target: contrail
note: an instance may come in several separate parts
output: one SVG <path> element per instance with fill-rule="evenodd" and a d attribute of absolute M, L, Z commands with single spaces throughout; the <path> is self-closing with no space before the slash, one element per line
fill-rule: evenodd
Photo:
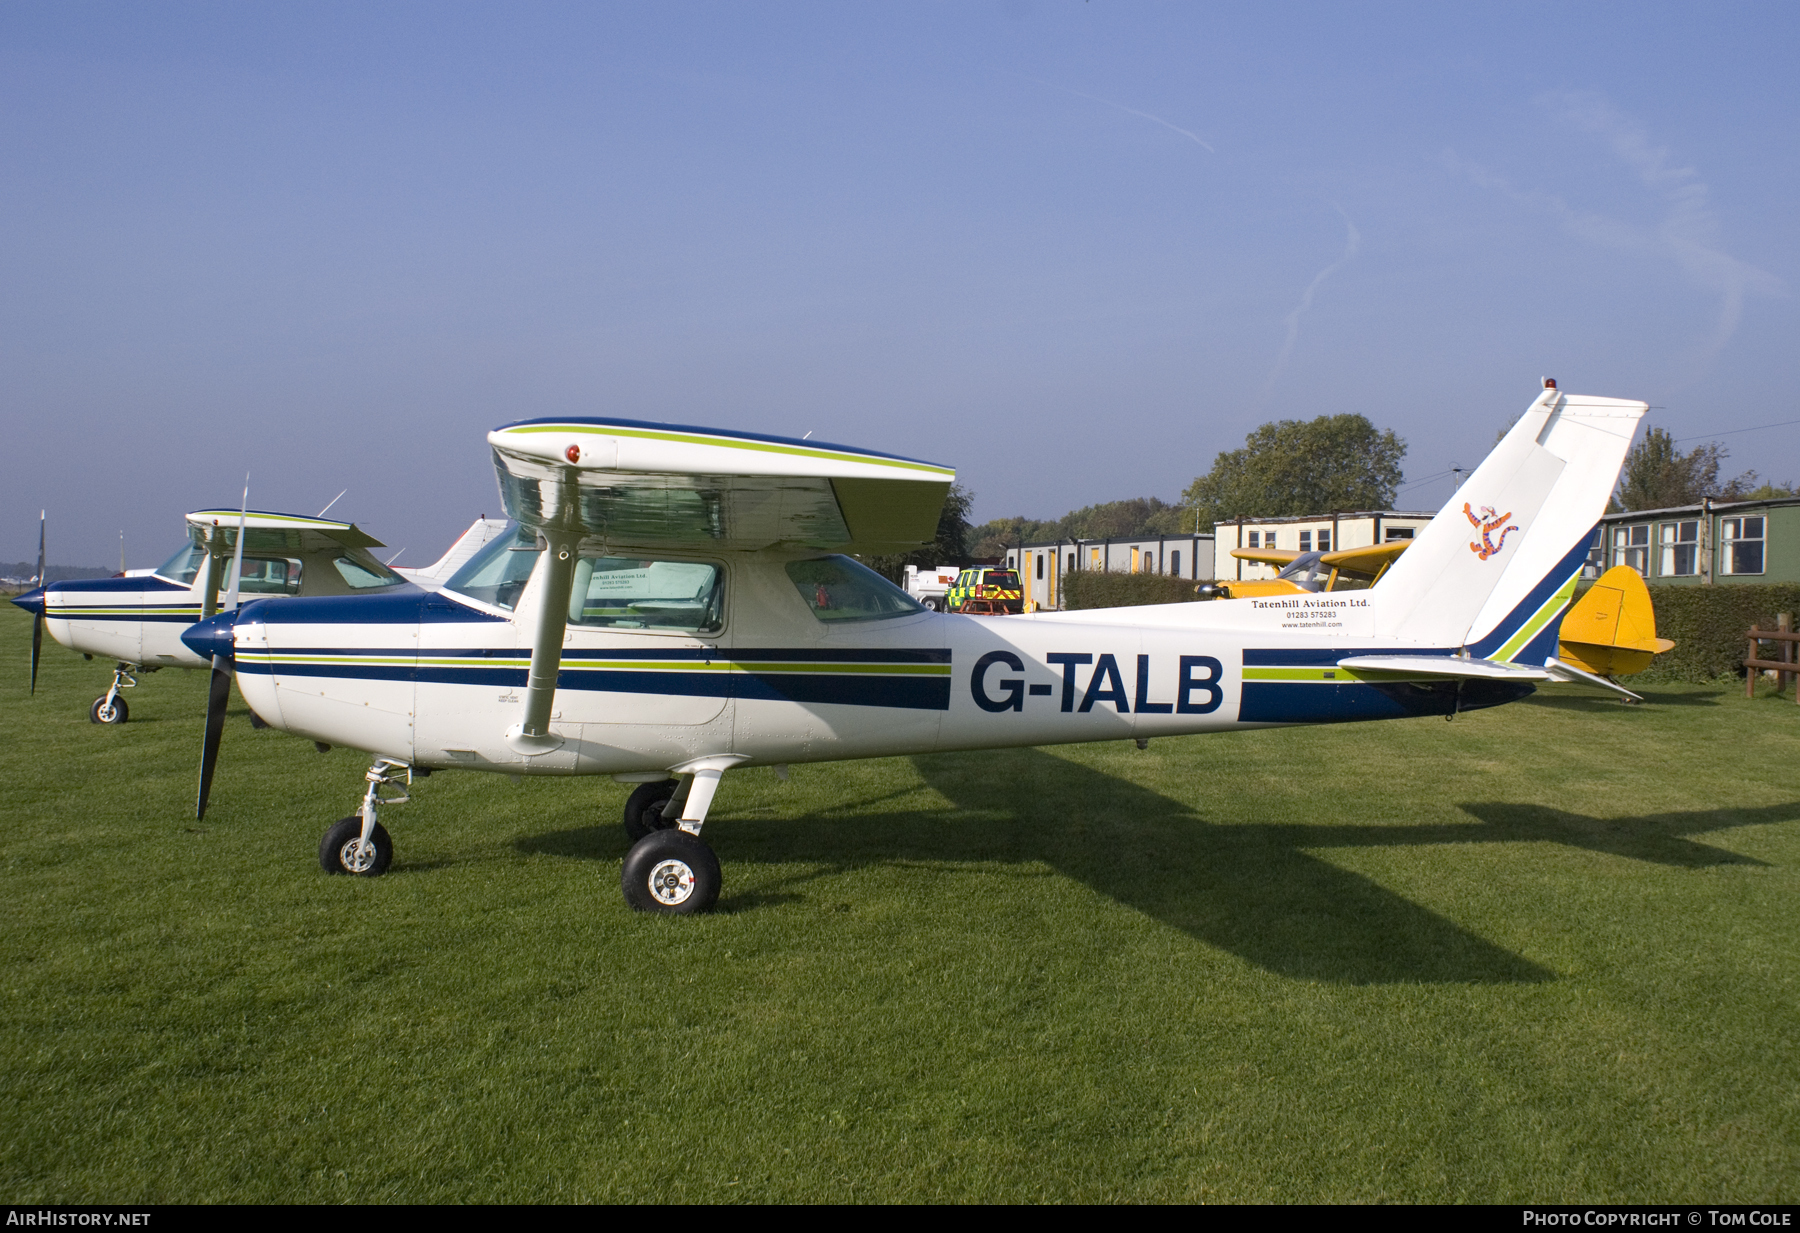
<path fill-rule="evenodd" d="M 1064 90 L 1073 95 L 1112 107 L 1132 115 L 1149 120 L 1185 137 L 1210 153 L 1216 153 L 1213 147 L 1195 134 L 1153 114 L 1136 109 L 1117 102 L 1065 87 L 1052 87 Z"/>
<path fill-rule="evenodd" d="M 1327 278 L 1355 258 L 1360 248 L 1360 234 L 1341 207 L 1334 206 L 1346 224 L 1346 248 L 1338 259 L 1320 271 L 1305 290 L 1298 304 L 1285 318 L 1287 330 L 1283 347 L 1265 385 L 1263 396 L 1266 401 L 1289 359 L 1297 341 L 1301 316 L 1311 307 L 1317 291 Z"/>
<path fill-rule="evenodd" d="M 1108 99 L 1090 94 L 1028 75 L 1013 73 L 1009 70 L 996 70 L 1010 75 L 1019 77 L 1050 89 L 1058 90 L 1075 96 L 1123 111 L 1128 114 L 1149 120 L 1186 138 L 1210 153 L 1216 153 L 1215 149 L 1195 133 L 1180 127 L 1161 117 Z"/>
<path fill-rule="evenodd" d="M 1497 189 L 1522 205 L 1554 216 L 1568 232 L 1592 243 L 1621 250 L 1653 253 L 1673 262 L 1694 286 L 1718 298 L 1718 315 L 1708 337 L 1699 345 L 1697 357 L 1702 369 L 1716 359 L 1740 324 L 1746 297 L 1754 293 L 1777 295 L 1786 293 L 1782 280 L 1729 254 L 1719 241 L 1719 221 L 1710 201 L 1710 189 L 1694 167 L 1676 165 L 1668 148 L 1655 145 L 1642 126 L 1595 93 L 1550 93 L 1536 101 L 1561 120 L 1606 143 L 1614 155 L 1666 209 L 1661 222 L 1649 228 L 1572 207 L 1561 196 L 1520 189 L 1488 169 L 1448 153 L 1445 163 L 1481 187 Z"/>

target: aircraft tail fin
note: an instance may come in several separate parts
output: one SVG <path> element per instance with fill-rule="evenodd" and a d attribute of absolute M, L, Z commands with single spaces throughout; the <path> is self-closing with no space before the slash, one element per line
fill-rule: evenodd
<path fill-rule="evenodd" d="M 1378 636 L 1465 650 L 1477 658 L 1538 666 L 1556 654 L 1558 626 L 1640 420 L 1649 408 L 1643 402 L 1570 395 L 1548 386 L 1379 583 Z"/>
<path fill-rule="evenodd" d="M 434 590 L 448 580 L 480 549 L 503 532 L 509 524 L 507 519 L 484 518 L 478 519 L 458 538 L 438 561 L 429 566 L 416 569 L 397 568 L 396 572 L 428 590 Z"/>

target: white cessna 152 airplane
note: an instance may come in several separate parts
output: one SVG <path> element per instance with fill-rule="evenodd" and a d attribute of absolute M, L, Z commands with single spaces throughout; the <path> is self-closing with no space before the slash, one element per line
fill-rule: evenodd
<path fill-rule="evenodd" d="M 237 596 L 269 597 L 350 595 L 406 585 L 406 580 L 374 558 L 367 549 L 383 545 L 350 523 L 259 511 L 213 509 L 186 514 L 188 541 L 161 567 L 120 577 L 55 583 L 18 596 L 11 602 L 34 614 L 31 672 L 34 693 L 43 629 L 64 646 L 88 656 L 109 659 L 116 663 L 112 685 L 90 707 L 90 720 L 105 724 L 127 723 L 129 708 L 120 690 L 137 685 L 136 675 L 169 667 L 200 669 L 209 665 L 185 646 L 180 637 L 191 624 L 237 605 Z"/>
<path fill-rule="evenodd" d="M 639 785 L 625 808 L 624 898 L 637 910 L 691 914 L 711 906 L 721 889 L 720 863 L 699 836 L 722 775 L 731 768 L 927 752 L 1151 737 L 1293 724 L 1441 715 L 1512 701 L 1553 679 L 1617 686 L 1555 660 L 1559 620 L 1646 403 L 1564 395 L 1550 382 L 1458 494 L 1490 510 L 1474 540 L 1462 509 L 1446 507 L 1372 590 L 992 618 L 934 613 L 842 552 L 887 553 L 931 540 L 953 471 L 942 466 L 810 441 L 614 419 L 543 419 L 510 424 L 489 434 L 506 511 L 519 525 L 485 547 L 439 590 L 251 603 L 188 629 L 183 641 L 214 668 L 198 808 L 205 811 L 232 671 L 248 704 L 273 727 L 374 754 L 361 811 L 328 829 L 319 854 L 327 871 L 377 876 L 388 868 L 394 848 L 377 815 L 384 787 L 449 767 L 534 775 L 608 774 Z"/>

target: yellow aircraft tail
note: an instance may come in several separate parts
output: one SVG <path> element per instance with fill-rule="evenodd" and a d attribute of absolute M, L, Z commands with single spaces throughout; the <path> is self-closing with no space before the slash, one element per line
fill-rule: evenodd
<path fill-rule="evenodd" d="M 1652 602 L 1643 578 L 1628 565 L 1608 569 L 1562 619 L 1557 657 L 1596 674 L 1611 676 L 1635 674 L 1647 668 L 1656 654 L 1674 648 L 1675 642 L 1657 636 Z"/>

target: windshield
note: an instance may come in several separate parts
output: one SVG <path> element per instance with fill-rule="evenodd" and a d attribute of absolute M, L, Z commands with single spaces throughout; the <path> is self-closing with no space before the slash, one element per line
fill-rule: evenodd
<path fill-rule="evenodd" d="M 482 548 L 444 584 L 444 589 L 510 611 L 515 608 L 519 596 L 537 561 L 536 535 L 529 529 L 515 525 L 510 532 L 501 534 Z"/>
<path fill-rule="evenodd" d="M 1317 552 L 1308 552 L 1300 555 L 1277 574 L 1278 579 L 1291 581 L 1308 589 L 1317 589 L 1311 585 L 1314 578 L 1323 568 L 1321 561 L 1321 554 Z"/>
<path fill-rule="evenodd" d="M 205 560 L 205 550 L 195 543 L 186 543 L 167 561 L 154 571 L 157 576 L 186 585 L 192 583 Z"/>
<path fill-rule="evenodd" d="M 834 555 L 829 557 L 791 562 L 786 567 L 786 572 L 816 618 L 826 622 L 891 619 L 926 611 L 911 596 L 872 570 L 846 556 Z"/>

